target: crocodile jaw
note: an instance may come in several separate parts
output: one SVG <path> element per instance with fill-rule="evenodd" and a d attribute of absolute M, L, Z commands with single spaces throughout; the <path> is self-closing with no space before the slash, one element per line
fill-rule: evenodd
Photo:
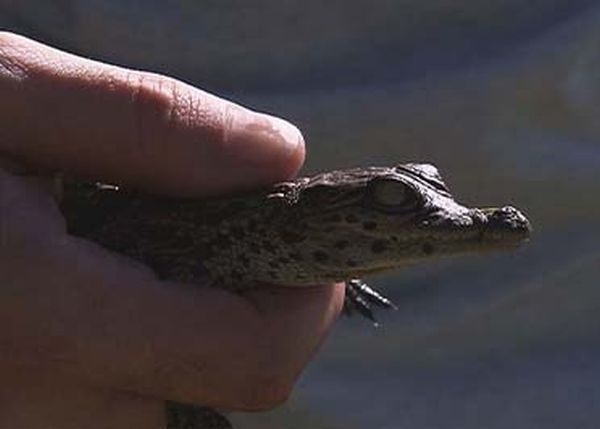
<path fill-rule="evenodd" d="M 444 216 L 441 221 L 431 223 L 426 219 L 421 221 L 421 231 L 424 235 L 420 238 L 426 255 L 441 254 L 450 254 L 472 252 L 484 252 L 490 250 L 512 249 L 518 247 L 529 239 L 531 232 L 531 227 L 530 223 L 523 213 L 511 206 L 506 206 L 499 208 L 467 209 L 458 216 Z"/>
<path fill-rule="evenodd" d="M 342 250 L 333 248 L 332 244 L 325 240 L 319 244 L 320 249 L 329 247 L 330 261 L 313 265 L 313 271 L 308 277 L 310 283 L 328 281 L 340 281 L 387 271 L 426 260 L 476 253 L 487 253 L 488 251 L 509 250 L 516 248 L 528 241 L 531 231 L 531 225 L 523 213 L 512 207 L 469 209 L 453 201 L 413 221 L 411 226 L 405 224 L 403 228 L 391 228 L 389 234 L 347 236 L 347 242 L 351 243 L 348 248 Z M 307 243 L 299 245 L 298 251 L 302 252 Z M 289 283 L 305 283 L 295 278 Z M 318 247 L 314 244 L 308 243 L 309 248 Z"/>

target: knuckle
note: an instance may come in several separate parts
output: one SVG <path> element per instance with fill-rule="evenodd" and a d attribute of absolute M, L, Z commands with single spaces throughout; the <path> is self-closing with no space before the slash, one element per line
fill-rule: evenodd
<path fill-rule="evenodd" d="M 277 357 L 279 353 L 267 353 L 267 344 L 261 344 L 263 339 L 257 338 L 254 345 L 248 344 L 243 347 L 233 349 L 227 356 L 237 356 L 232 360 L 226 359 L 216 364 L 212 361 L 207 362 L 205 358 L 194 353 L 170 357 L 164 360 L 153 371 L 156 383 L 165 392 L 171 392 L 183 402 L 196 403 L 210 403 L 214 406 L 241 411 L 261 411 L 271 409 L 285 402 L 289 397 L 294 386 L 295 376 L 285 365 L 275 363 L 283 361 Z"/>
<path fill-rule="evenodd" d="M 169 117 L 177 101 L 176 81 L 166 77 L 147 72 L 127 70 L 125 82 L 130 96 L 131 102 L 134 106 L 138 114 L 143 115 L 154 113 L 163 117 Z"/>
<path fill-rule="evenodd" d="M 164 146 L 169 142 L 178 101 L 175 80 L 151 73 L 136 71 L 128 71 L 126 79 L 126 90 L 129 94 L 132 111 L 132 120 L 134 148 L 138 156 L 147 156 L 156 155 L 157 150 L 161 156 L 164 152 Z"/>
<path fill-rule="evenodd" d="M 262 353 L 260 348 L 254 348 L 254 356 L 248 364 L 245 371 L 241 371 L 238 375 L 236 382 L 232 383 L 229 394 L 232 405 L 239 410 L 250 411 L 262 411 L 271 409 L 285 402 L 289 397 L 293 389 L 296 373 L 289 370 L 287 366 L 283 364 L 282 360 L 276 357 L 277 353 Z"/>
<path fill-rule="evenodd" d="M 228 394 L 232 407 L 244 411 L 262 411 L 274 408 L 285 402 L 291 394 L 298 372 L 279 350 L 278 345 L 264 338 L 256 338 L 254 345 L 246 348 L 246 350 L 251 349 L 253 353 L 246 353 L 247 361 L 243 366 L 243 370 L 237 372 L 235 379 L 231 384 Z M 238 361 L 236 366 L 240 367 Z"/>
<path fill-rule="evenodd" d="M 241 409 L 248 411 L 264 411 L 272 409 L 286 402 L 289 398 L 293 389 L 293 383 L 288 382 L 285 378 L 277 376 L 275 377 L 261 377 L 253 380 L 252 385 L 247 394 L 242 400 Z"/>
<path fill-rule="evenodd" d="M 29 75 L 27 59 L 31 54 L 23 42 L 24 38 L 13 33 L 2 31 L 0 34 L 0 79 L 14 80 L 19 81 L 24 79 Z"/>
<path fill-rule="evenodd" d="M 273 353 L 276 347 L 265 348 L 263 353 L 258 353 L 258 358 L 253 373 L 247 375 L 245 382 L 245 389 L 241 390 L 245 392 L 244 405 L 244 409 L 258 411 L 271 409 L 284 403 L 290 396 L 294 386 L 299 370 L 294 369 L 281 353 Z"/>
<path fill-rule="evenodd" d="M 223 124 L 224 116 L 220 107 L 223 103 L 213 102 L 216 98 L 173 78 L 148 72 L 136 71 L 130 71 L 127 80 L 133 111 L 133 120 L 135 125 L 134 138 L 138 143 L 138 150 L 145 152 L 149 151 L 147 145 L 151 142 L 153 150 L 158 150 L 161 156 L 168 154 L 171 146 L 177 142 L 186 141 L 186 133 L 196 133 L 200 130 L 205 144 L 213 142 L 219 144 L 223 139 Z"/>

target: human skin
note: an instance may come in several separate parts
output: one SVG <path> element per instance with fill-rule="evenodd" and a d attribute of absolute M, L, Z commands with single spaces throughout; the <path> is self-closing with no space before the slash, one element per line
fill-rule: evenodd
<path fill-rule="evenodd" d="M 307 287 L 268 286 L 238 294 L 208 287 L 159 281 L 149 268 L 79 238 L 67 235 L 49 176 L 57 171 L 81 177 L 126 185 L 164 195 L 201 197 L 255 187 L 292 177 L 304 160 L 304 144 L 300 131 L 285 121 L 249 110 L 167 77 L 115 67 L 74 56 L 11 33 L 0 32 L 0 380 L 0 427 L 23 428 L 164 428 L 164 399 L 234 410 L 261 410 L 274 407 L 287 398 L 301 370 L 306 366 L 339 314 L 343 303 L 344 285 L 318 285 Z"/>

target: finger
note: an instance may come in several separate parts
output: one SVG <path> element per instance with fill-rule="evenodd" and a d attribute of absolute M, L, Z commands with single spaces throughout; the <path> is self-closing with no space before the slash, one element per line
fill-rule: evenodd
<path fill-rule="evenodd" d="M 296 378 L 324 337 L 338 314 L 343 300 L 342 285 L 307 288 L 271 288 L 248 291 L 245 297 L 215 288 L 158 281 L 150 269 L 127 258 L 107 251 L 93 243 L 65 234 L 64 223 L 51 197 L 26 178 L 11 175 L 0 170 L 0 327 L 0 379 L 4 380 L 17 368 L 29 374 L 52 374 L 60 379 L 185 402 L 237 409 L 260 409 L 278 404 L 287 397 Z"/>
<path fill-rule="evenodd" d="M 251 187 L 288 178 L 298 170 L 304 159 L 304 141 L 296 127 L 280 119 L 252 111 L 171 78 L 150 73 L 130 70 L 97 62 L 68 54 L 14 34 L 2 32 L 0 36 L 0 152 L 37 166 L 110 182 L 122 183 L 175 195 L 213 194 L 243 187 Z"/>
<path fill-rule="evenodd" d="M 286 367 L 285 373 L 293 377 L 290 381 L 294 380 L 306 366 L 327 336 L 336 320 L 342 311 L 345 293 L 345 287 L 343 283 L 324 285 L 315 285 L 314 287 L 288 288 L 277 286 L 252 289 L 245 292 L 245 297 L 252 302 L 262 315 L 276 322 L 271 326 L 272 335 L 281 340 L 276 343 L 278 349 L 272 351 L 279 357 L 278 365 Z"/>

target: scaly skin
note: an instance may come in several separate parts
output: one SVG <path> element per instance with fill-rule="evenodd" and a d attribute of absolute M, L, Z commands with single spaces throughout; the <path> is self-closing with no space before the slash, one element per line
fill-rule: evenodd
<path fill-rule="evenodd" d="M 248 287 L 258 283 L 309 284 L 348 281 L 346 311 L 357 311 L 372 320 L 371 306 L 392 307 L 392 303 L 356 278 L 393 269 L 421 260 L 466 253 L 516 247 L 528 239 L 531 229 L 527 218 L 515 208 L 467 208 L 456 202 L 434 166 L 426 164 L 406 164 L 392 167 L 373 167 L 334 171 L 278 184 L 267 190 L 212 200 L 173 199 L 120 190 L 114 186 L 67 183 L 62 207 L 70 232 L 90 239 L 110 249 L 130 256 L 151 266 L 160 278 L 191 282 L 209 279 L 214 286 L 235 290 L 241 283 Z M 168 404 L 169 429 L 211 428 L 223 429 L 230 427 L 206 408 Z"/>

